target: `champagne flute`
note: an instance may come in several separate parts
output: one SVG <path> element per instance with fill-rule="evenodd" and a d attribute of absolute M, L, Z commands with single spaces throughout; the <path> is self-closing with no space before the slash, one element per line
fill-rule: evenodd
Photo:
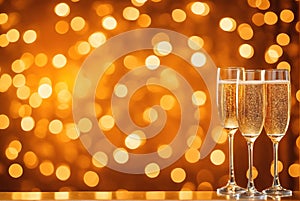
<path fill-rule="evenodd" d="M 290 79 L 289 71 L 282 69 L 273 70 L 266 70 L 265 81 L 266 79 L 266 90 L 267 104 L 266 117 L 264 127 L 266 132 L 268 136 L 271 140 L 273 144 L 274 166 L 274 174 L 273 183 L 271 187 L 264 190 L 263 192 L 268 195 L 273 196 L 291 196 L 293 191 L 285 189 L 281 186 L 279 179 L 278 170 L 278 146 L 279 142 L 285 134 L 287 130 L 289 124 L 290 116 L 291 98 Z"/>
<path fill-rule="evenodd" d="M 239 77 L 244 69 L 240 67 L 230 67 L 226 68 L 217 68 L 217 104 L 219 112 L 219 116 L 221 120 L 223 127 L 227 133 L 229 145 L 229 179 L 226 186 L 217 189 L 217 195 L 235 195 L 239 193 L 245 192 L 245 189 L 237 185 L 235 180 L 234 169 L 233 146 L 234 139 L 234 135 L 238 128 L 238 124 L 236 114 L 236 84 Z"/>
<path fill-rule="evenodd" d="M 239 129 L 244 138 L 246 139 L 248 148 L 248 160 L 249 164 L 248 175 L 248 180 L 246 192 L 237 195 L 237 198 L 252 199 L 265 199 L 266 195 L 256 190 L 252 173 L 253 165 L 253 149 L 254 143 L 257 138 L 260 134 L 263 128 L 265 116 L 265 93 L 264 74 L 264 70 L 244 70 L 244 80 L 237 83 L 237 102 L 237 111 Z"/>

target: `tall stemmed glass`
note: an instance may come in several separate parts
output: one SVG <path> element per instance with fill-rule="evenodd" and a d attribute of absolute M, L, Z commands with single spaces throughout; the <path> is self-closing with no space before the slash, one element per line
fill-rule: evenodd
<path fill-rule="evenodd" d="M 217 68 L 217 104 L 222 125 L 227 133 L 228 137 L 229 145 L 229 179 L 227 185 L 223 187 L 217 189 L 217 193 L 220 195 L 235 195 L 239 193 L 245 192 L 245 189 L 237 185 L 235 180 L 234 169 L 233 149 L 234 135 L 238 129 L 238 125 L 236 113 L 236 84 L 239 77 L 244 69 L 240 67 L 230 67 L 226 68 Z"/>
<path fill-rule="evenodd" d="M 285 134 L 288 128 L 290 117 L 291 98 L 290 79 L 289 71 L 282 69 L 275 69 L 273 70 L 266 70 L 266 76 L 265 74 L 266 84 L 266 90 L 267 104 L 266 117 L 264 127 L 266 132 L 268 136 L 273 142 L 274 166 L 274 176 L 273 183 L 271 187 L 262 191 L 266 194 L 272 196 L 291 196 L 293 191 L 285 189 L 281 186 L 279 179 L 278 170 L 278 146 L 279 142 Z"/>
<path fill-rule="evenodd" d="M 257 138 L 260 134 L 263 128 L 265 115 L 265 93 L 264 74 L 264 70 L 244 70 L 244 81 L 238 81 L 238 92 L 237 90 L 238 98 L 238 113 L 237 111 L 239 129 L 244 138 L 246 139 L 248 147 L 248 160 L 249 164 L 247 189 L 244 193 L 237 195 L 238 198 L 255 199 L 265 199 L 266 197 L 264 194 L 256 190 L 252 173 L 253 163 L 253 149 L 254 143 Z"/>

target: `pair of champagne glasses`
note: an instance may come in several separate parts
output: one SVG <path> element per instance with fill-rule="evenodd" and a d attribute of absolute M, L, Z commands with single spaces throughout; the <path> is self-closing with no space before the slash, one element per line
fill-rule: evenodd
<path fill-rule="evenodd" d="M 290 75 L 288 70 L 282 69 L 258 70 L 246 70 L 241 67 L 230 67 L 228 68 L 218 68 L 217 75 L 217 102 L 220 118 L 224 128 L 228 134 L 229 150 L 229 179 L 227 185 L 217 190 L 218 195 L 227 195 L 239 198 L 260 199 L 264 199 L 268 196 L 292 196 L 292 191 L 283 188 L 280 183 L 278 172 L 278 144 L 287 131 L 290 117 L 291 98 L 290 79 Z M 263 128 L 273 144 L 274 164 L 274 176 L 272 186 L 260 192 L 256 190 L 252 173 L 253 163 L 253 147 L 255 141 L 262 131 Z M 248 163 L 249 163 L 247 188 L 242 188 L 236 184 L 234 173 L 233 150 L 233 145 L 234 135 L 238 129 L 246 140 L 248 147 Z"/>

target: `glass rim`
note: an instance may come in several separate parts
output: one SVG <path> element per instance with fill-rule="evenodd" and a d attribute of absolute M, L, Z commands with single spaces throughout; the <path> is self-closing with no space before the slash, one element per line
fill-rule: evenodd
<path fill-rule="evenodd" d="M 245 69 L 245 67 L 243 67 L 235 66 L 237 67 L 233 66 L 229 66 L 227 67 L 218 67 L 218 69 Z"/>
<path fill-rule="evenodd" d="M 265 69 L 266 72 L 289 72 L 289 70 L 287 69 Z"/>

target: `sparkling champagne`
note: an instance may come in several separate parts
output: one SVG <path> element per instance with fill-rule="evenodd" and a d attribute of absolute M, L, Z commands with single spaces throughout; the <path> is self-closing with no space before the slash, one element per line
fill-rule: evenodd
<path fill-rule="evenodd" d="M 238 118 L 239 128 L 242 134 L 247 140 L 254 141 L 259 135 L 263 129 L 265 113 L 265 84 L 261 81 L 244 81 L 239 83 L 238 112 Z"/>
<path fill-rule="evenodd" d="M 266 132 L 268 136 L 271 140 L 280 141 L 286 132 L 288 127 L 290 116 L 290 89 L 290 85 L 289 81 L 266 81 L 266 88 L 267 106 L 265 122 L 264 127 Z"/>
<path fill-rule="evenodd" d="M 222 123 L 225 129 L 226 128 L 233 129 L 238 128 L 238 124 L 236 114 L 236 81 L 230 80 L 221 80 L 218 84 L 218 103 L 219 115 Z"/>

